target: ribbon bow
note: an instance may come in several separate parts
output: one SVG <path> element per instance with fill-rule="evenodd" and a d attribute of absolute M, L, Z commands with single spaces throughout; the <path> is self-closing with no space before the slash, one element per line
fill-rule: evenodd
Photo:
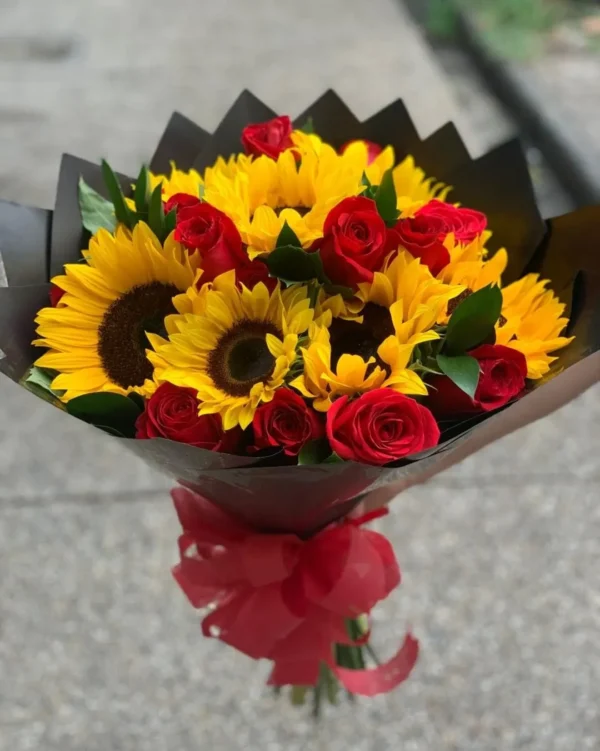
<path fill-rule="evenodd" d="M 345 688 L 353 693 L 369 696 L 389 691 L 408 677 L 418 657 L 418 643 L 409 633 L 397 654 L 387 663 L 372 669 L 356 670 L 337 667 L 333 654 L 333 644 L 350 644 L 345 621 L 368 613 L 400 583 L 400 572 L 391 544 L 383 535 L 360 526 L 370 519 L 347 521 L 329 526 L 310 539 L 302 540 L 294 534 L 262 534 L 245 527 L 205 499 L 184 488 L 176 488 L 171 493 L 183 531 L 179 539 L 181 561 L 173 570 L 174 577 L 195 609 L 211 606 L 211 612 L 202 619 L 203 635 L 217 638 L 254 659 L 266 658 L 275 662 L 268 684 L 309 686 L 317 683 L 321 661 L 329 665 Z"/>

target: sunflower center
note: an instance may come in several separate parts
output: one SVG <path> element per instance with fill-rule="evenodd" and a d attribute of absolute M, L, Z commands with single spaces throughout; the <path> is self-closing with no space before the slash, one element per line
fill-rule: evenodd
<path fill-rule="evenodd" d="M 273 334 L 281 339 L 282 333 L 274 324 L 264 321 L 255 321 L 246 319 L 239 322 L 219 339 L 208 360 L 208 372 L 217 387 L 231 396 L 247 396 L 255 384 L 267 380 L 275 368 L 275 359 L 269 350 L 266 341 L 266 334 Z"/>
<path fill-rule="evenodd" d="M 143 385 L 145 380 L 152 377 L 153 368 L 146 356 L 146 350 L 149 345 L 145 332 L 165 335 L 164 320 L 166 316 L 176 312 L 171 299 L 180 292 L 175 285 L 158 282 L 135 286 L 112 303 L 107 310 L 99 330 L 98 353 L 101 359 L 104 370 L 112 382 L 126 389 L 130 387 Z"/>
<path fill-rule="evenodd" d="M 378 357 L 377 352 L 378 347 L 386 338 L 394 333 L 393 323 L 388 309 L 373 303 L 366 303 L 362 313 L 364 322 L 360 323 L 338 319 L 333 320 L 331 328 L 332 367 L 335 368 L 341 356 L 345 354 L 359 355 L 365 362 L 371 357 L 375 357 L 378 365 L 385 367 Z"/>
<path fill-rule="evenodd" d="M 472 290 L 467 288 L 456 297 L 452 299 L 448 302 L 447 312 L 449 317 L 453 314 L 457 307 L 465 300 L 473 294 Z"/>

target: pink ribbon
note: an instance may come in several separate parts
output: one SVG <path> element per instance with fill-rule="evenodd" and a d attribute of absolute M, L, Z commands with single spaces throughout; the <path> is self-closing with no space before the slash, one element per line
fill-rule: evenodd
<path fill-rule="evenodd" d="M 217 638 L 254 659 L 269 659 L 275 663 L 268 684 L 309 686 L 317 683 L 321 661 L 328 664 L 345 688 L 355 694 L 370 696 L 389 691 L 408 678 L 417 660 L 419 643 L 409 633 L 395 656 L 388 662 L 373 669 L 355 670 L 337 667 L 333 654 L 333 644 L 351 644 L 345 626 L 346 620 L 367 614 L 400 583 L 400 572 L 391 544 L 383 535 L 360 526 L 372 517 L 331 525 L 310 539 L 302 540 L 294 534 L 260 534 L 244 526 L 202 497 L 184 488 L 177 488 L 171 492 L 183 532 L 179 539 L 180 563 L 172 569 L 174 577 L 195 609 L 211 606 L 211 612 L 201 621 L 204 636 Z"/>

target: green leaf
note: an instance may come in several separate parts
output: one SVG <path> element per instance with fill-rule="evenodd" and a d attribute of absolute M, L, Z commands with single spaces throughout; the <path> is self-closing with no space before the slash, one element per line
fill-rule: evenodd
<path fill-rule="evenodd" d="M 135 423 L 142 411 L 139 406 L 134 400 L 119 394 L 107 392 L 98 392 L 77 397 L 67 402 L 66 408 L 69 414 L 95 426 L 115 432 L 125 437 L 134 438 L 136 432 Z"/>
<path fill-rule="evenodd" d="M 338 285 L 326 283 L 324 287 L 325 292 L 329 295 L 334 296 L 339 294 L 345 299 L 350 299 L 355 296 L 355 292 L 352 288 L 341 285 Z"/>
<path fill-rule="evenodd" d="M 276 248 L 283 247 L 283 246 L 302 247 L 300 240 L 286 221 L 276 241 Z"/>
<path fill-rule="evenodd" d="M 314 134 L 315 132 L 314 127 L 314 123 L 313 119 L 310 115 L 304 124 L 304 125 L 299 128 L 299 130 L 306 134 Z"/>
<path fill-rule="evenodd" d="M 473 399 L 477 388 L 480 372 L 479 362 L 473 357 L 466 355 L 451 357 L 440 354 L 437 357 L 437 362 L 440 369 L 451 380 L 464 392 Z"/>
<path fill-rule="evenodd" d="M 165 217 L 165 238 L 175 230 L 176 226 L 177 217 L 177 213 L 176 209 L 172 209 Z"/>
<path fill-rule="evenodd" d="M 131 229 L 133 226 L 133 215 L 127 205 L 119 182 L 115 174 L 109 164 L 104 160 L 102 160 L 102 170 L 103 178 L 107 188 L 111 200 L 113 204 L 117 221 L 122 223 Z"/>
<path fill-rule="evenodd" d="M 322 462 L 320 463 L 327 464 L 335 464 L 344 463 L 344 461 L 337 453 L 333 452 Z"/>
<path fill-rule="evenodd" d="M 396 221 L 399 215 L 397 207 L 397 197 L 393 179 L 392 169 L 384 173 L 381 182 L 376 191 L 374 199 L 379 213 L 386 223 L 391 223 Z"/>
<path fill-rule="evenodd" d="M 313 465 L 323 463 L 331 454 L 331 449 L 327 440 L 328 439 L 317 439 L 306 443 L 299 452 L 298 459 L 298 465 Z"/>
<path fill-rule="evenodd" d="M 300 248 L 289 246 L 283 246 L 275 249 L 268 255 L 262 257 L 272 276 L 290 283 L 306 282 L 315 279 L 321 282 L 327 282 L 319 252 L 309 253 Z"/>
<path fill-rule="evenodd" d="M 65 410 L 64 404 L 60 400 L 60 394 L 63 393 L 52 390 L 51 385 L 57 373 L 53 370 L 32 366 L 26 376 L 20 384 L 39 398 Z"/>
<path fill-rule="evenodd" d="M 364 172 L 362 178 L 362 184 L 366 187 L 360 195 L 370 199 L 374 201 L 378 190 L 378 186 L 373 186 L 368 177 Z"/>
<path fill-rule="evenodd" d="M 51 384 L 56 376 L 56 371 L 44 368 L 41 368 L 34 365 L 31 368 L 25 380 L 26 383 L 38 386 L 51 392 Z"/>
<path fill-rule="evenodd" d="M 137 406 L 140 412 L 144 412 L 146 403 L 144 397 L 132 391 L 127 397 L 134 402 Z"/>
<path fill-rule="evenodd" d="M 330 281 L 325 273 L 321 256 L 319 251 L 308 254 L 308 255 L 312 256 L 313 263 L 316 271 L 316 280 L 322 284 L 330 283 Z"/>
<path fill-rule="evenodd" d="M 447 354 L 454 355 L 463 353 L 481 344 L 493 334 L 495 325 L 501 315 L 502 301 L 502 294 L 499 287 L 490 285 L 470 295 L 458 305 L 451 317 L 447 327 L 444 350 Z"/>
<path fill-rule="evenodd" d="M 149 204 L 148 223 L 151 229 L 160 241 L 162 242 L 164 238 L 165 228 L 165 217 L 162 196 L 162 187 L 159 183 L 152 193 Z"/>
<path fill-rule="evenodd" d="M 148 168 L 144 165 L 141 169 L 135 186 L 134 197 L 137 213 L 144 214 L 148 212 L 148 204 L 150 197 Z"/>
<path fill-rule="evenodd" d="M 111 232 L 115 231 L 116 225 L 116 218 L 114 208 L 111 202 L 106 199 L 98 193 L 92 188 L 80 177 L 78 185 L 79 204 L 83 227 L 93 235 L 97 233 L 99 229 L 103 228 Z"/>

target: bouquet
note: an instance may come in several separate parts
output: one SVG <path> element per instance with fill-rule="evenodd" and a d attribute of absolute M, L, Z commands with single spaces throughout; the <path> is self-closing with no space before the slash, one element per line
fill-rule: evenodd
<path fill-rule="evenodd" d="M 365 527 L 399 489 L 437 472 L 486 443 L 554 409 L 599 379 L 600 265 L 597 247 L 600 209 L 594 207 L 544 223 L 538 213 L 522 152 L 515 141 L 472 161 L 452 124 L 421 141 L 400 101 L 360 124 L 333 92 L 329 92 L 292 123 L 244 91 L 212 136 L 175 113 L 151 161 L 133 179 L 70 156 L 63 157 L 54 212 L 0 203 L 0 244 L 8 285 L 0 290 L 0 370 L 62 412 L 99 428 L 179 481 L 172 497 L 183 528 L 175 578 L 195 608 L 206 608 L 202 630 L 252 657 L 272 660 L 274 686 L 291 685 L 295 702 L 313 690 L 315 712 L 324 697 L 334 700 L 339 682 L 352 694 L 370 695 L 390 690 L 408 677 L 417 659 L 418 643 L 410 633 L 393 659 L 378 665 L 370 644 L 369 613 L 401 580 L 393 551 L 384 536 Z"/>

